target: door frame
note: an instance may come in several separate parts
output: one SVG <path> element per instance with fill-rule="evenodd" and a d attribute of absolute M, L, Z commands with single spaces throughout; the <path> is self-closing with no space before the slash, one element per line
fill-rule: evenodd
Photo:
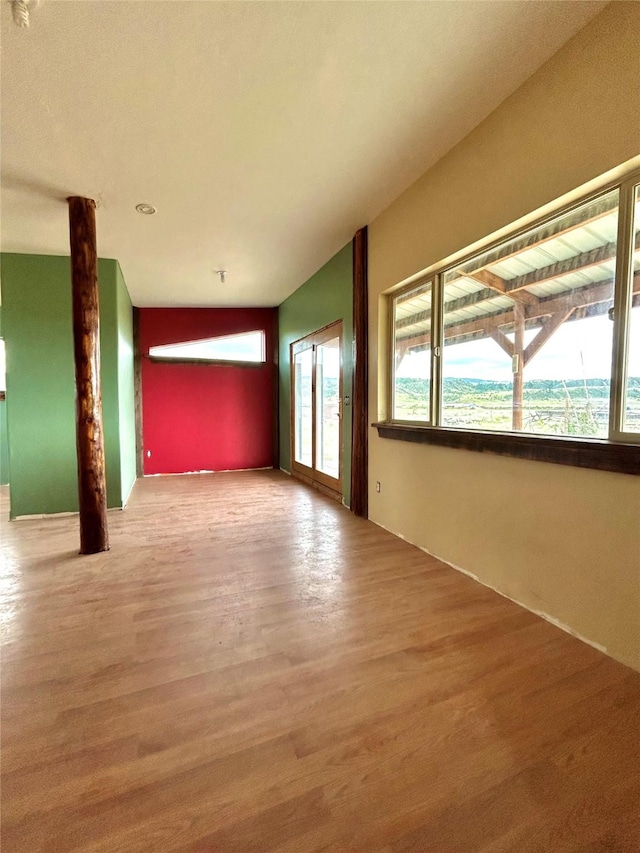
<path fill-rule="evenodd" d="M 343 490 L 343 386 L 344 379 L 343 322 L 341 318 L 295 341 L 290 344 L 290 436 L 291 471 L 294 476 L 337 499 L 342 500 Z M 317 346 L 335 338 L 339 339 L 339 387 L 338 391 L 339 403 L 339 477 L 334 478 L 316 469 L 316 426 L 317 420 L 316 397 L 316 354 Z M 296 435 L 295 422 L 295 355 L 309 349 L 313 350 L 312 373 L 312 467 L 296 461 L 295 454 L 295 439 Z"/>

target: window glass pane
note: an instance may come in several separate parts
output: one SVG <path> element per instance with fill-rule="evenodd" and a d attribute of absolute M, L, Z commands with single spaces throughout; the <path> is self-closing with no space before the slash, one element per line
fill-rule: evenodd
<path fill-rule="evenodd" d="M 630 325 L 629 330 L 630 334 L 627 364 L 625 407 L 623 422 L 623 429 L 630 432 L 640 433 L 640 185 L 635 192 L 632 267 Z"/>
<path fill-rule="evenodd" d="M 538 434 L 607 437 L 613 325 L 609 313 L 613 305 L 618 207 L 617 190 L 447 271 L 444 277 L 443 425 L 470 429 L 523 431 Z"/>
<path fill-rule="evenodd" d="M 309 467 L 313 467 L 313 423 L 312 392 L 313 354 L 312 347 L 295 354 L 294 359 L 294 454 L 295 461 Z"/>
<path fill-rule="evenodd" d="M 393 417 L 398 420 L 412 420 L 428 422 L 430 418 L 431 352 L 431 315 L 432 285 L 428 283 L 398 297 L 393 301 L 394 340 Z"/>
<path fill-rule="evenodd" d="M 260 363 L 265 361 L 264 331 L 251 331 L 249 332 L 220 336 L 207 339 L 174 344 L 156 346 L 149 349 L 149 356 L 157 358 L 183 360 L 189 360 L 196 359 L 201 360 L 247 362 Z"/>
<path fill-rule="evenodd" d="M 340 444 L 340 338 L 337 337 L 316 346 L 316 469 L 334 478 L 339 478 Z"/>

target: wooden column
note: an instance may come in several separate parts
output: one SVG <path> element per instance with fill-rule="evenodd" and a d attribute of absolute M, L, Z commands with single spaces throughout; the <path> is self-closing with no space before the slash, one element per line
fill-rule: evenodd
<path fill-rule="evenodd" d="M 355 347 L 352 404 L 352 459 L 351 482 L 351 510 L 355 515 L 368 518 L 368 276 L 367 268 L 368 248 L 367 226 L 356 232 L 353 241 L 353 318 Z"/>
<path fill-rule="evenodd" d="M 280 397 L 279 392 L 280 387 L 279 364 L 279 315 L 278 310 L 276 307 L 273 311 L 272 340 L 271 338 L 272 358 L 272 380 L 273 384 L 272 403 L 273 407 L 272 422 L 273 435 L 272 436 L 272 463 L 274 469 L 279 469 L 280 463 L 279 426 L 280 421 L 279 404 Z"/>
<path fill-rule="evenodd" d="M 109 549 L 107 524 L 105 462 L 103 434 L 100 371 L 99 313 L 95 212 L 95 202 L 91 199 L 71 196 L 68 200 L 69 207 L 74 350 L 76 385 L 76 434 L 78 473 L 81 554 L 91 554 Z"/>
<path fill-rule="evenodd" d="M 517 431 L 522 430 L 523 383 L 524 353 L 525 309 L 523 304 L 519 302 L 514 302 L 513 309 L 515 326 L 513 356 L 513 401 L 512 430 Z"/>

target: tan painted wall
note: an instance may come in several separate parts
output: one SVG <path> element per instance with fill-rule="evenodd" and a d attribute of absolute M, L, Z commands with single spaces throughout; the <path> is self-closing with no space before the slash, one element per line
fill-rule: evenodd
<path fill-rule="evenodd" d="M 622 661 L 640 670 L 640 478 L 381 439 L 370 429 L 370 519 L 468 572 L 529 608 L 546 613 Z M 385 369 L 384 325 L 380 294 L 409 277 L 498 230 L 640 154 L 640 3 L 612 3 L 466 138 L 384 211 L 369 228 L 370 376 L 382 377 Z M 370 419 L 387 415 L 383 382 L 370 382 Z M 376 480 L 382 483 L 381 493 L 375 493 Z"/>

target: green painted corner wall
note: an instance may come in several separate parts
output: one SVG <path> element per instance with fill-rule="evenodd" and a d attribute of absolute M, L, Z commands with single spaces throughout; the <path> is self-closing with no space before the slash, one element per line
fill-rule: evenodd
<path fill-rule="evenodd" d="M 100 301 L 100 345 L 103 429 L 104 435 L 107 490 L 107 507 L 122 507 L 121 471 L 119 446 L 120 440 L 118 378 L 118 342 L 117 261 L 111 260 L 99 259 L 98 264 L 99 295 Z M 67 289 L 70 297 L 70 285 L 67 279 Z M 72 305 L 69 300 L 69 311 Z"/>
<path fill-rule="evenodd" d="M 3 254 L 0 260 L 2 272 L 3 326 L 7 355 L 7 430 L 9 450 L 11 517 L 78 510 L 75 439 L 75 391 L 71 311 L 70 265 L 69 257 L 14 254 Z M 119 374 L 119 323 L 124 325 L 125 299 L 119 314 L 118 294 L 125 282 L 119 283 L 117 260 L 99 259 L 101 368 L 108 507 L 122 507 L 122 483 Z"/>
<path fill-rule="evenodd" d="M 118 405 L 119 427 L 121 503 L 124 507 L 136 479 L 136 446 L 135 405 L 133 309 L 124 278 L 120 266 L 116 263 L 117 295 L 118 363 Z"/>
<path fill-rule="evenodd" d="M 6 404 L 6 400 L 0 400 L 0 485 L 5 485 L 9 483 L 9 465 L 8 450 L 7 429 Z M 2 310 L 0 305 L 0 339 L 3 339 L 2 326 Z"/>
<path fill-rule="evenodd" d="M 290 344 L 295 341 L 337 320 L 343 320 L 343 396 L 352 398 L 353 360 L 353 305 L 352 244 L 350 242 L 279 306 L 279 417 L 280 465 L 286 472 L 291 470 L 290 404 L 291 397 L 290 378 Z M 343 406 L 343 497 L 345 505 L 350 506 L 352 406 Z"/>
<path fill-rule="evenodd" d="M 0 403 L 0 485 L 5 485 L 9 483 L 9 461 L 8 452 L 7 429 L 6 401 L 2 400 Z"/>

